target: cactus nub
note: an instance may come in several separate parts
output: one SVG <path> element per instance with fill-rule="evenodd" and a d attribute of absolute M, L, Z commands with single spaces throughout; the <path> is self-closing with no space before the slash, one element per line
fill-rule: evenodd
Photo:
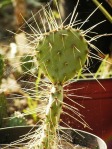
<path fill-rule="evenodd" d="M 71 28 L 63 28 L 53 32 L 55 31 L 50 32 L 46 35 L 44 35 L 43 39 L 37 48 L 38 54 L 38 59 L 40 66 L 40 67 L 47 76 L 52 83 L 55 84 L 63 84 L 67 81 L 75 76 L 77 72 L 81 69 L 84 64 L 85 63 L 88 51 L 88 48 L 87 43 L 81 32 L 81 31 Z"/>

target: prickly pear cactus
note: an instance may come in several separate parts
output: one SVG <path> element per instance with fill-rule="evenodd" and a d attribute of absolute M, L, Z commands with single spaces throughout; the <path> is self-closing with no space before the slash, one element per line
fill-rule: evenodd
<path fill-rule="evenodd" d="M 38 48 L 37 46 L 38 55 L 38 59 L 40 66 L 44 73 L 50 80 L 53 84 L 63 84 L 70 79 L 73 78 L 80 69 L 84 64 L 86 60 L 86 57 L 88 52 L 88 48 L 87 43 L 80 30 L 71 28 L 64 28 L 62 29 L 57 30 L 59 31 L 54 31 L 50 32 L 47 34 L 45 34 L 43 38 L 40 42 Z"/>
<path fill-rule="evenodd" d="M 2 55 L 0 53 L 0 82 L 1 84 L 2 75 L 3 77 L 3 72 L 4 64 Z"/>
<path fill-rule="evenodd" d="M 52 82 L 53 86 L 51 90 L 51 92 L 48 105 L 46 109 L 46 115 L 45 120 L 43 123 L 43 130 L 38 147 L 40 149 L 57 149 L 58 143 L 57 139 L 56 130 L 57 130 L 60 118 L 60 115 L 62 111 L 63 97 L 63 84 L 67 82 L 67 81 L 75 76 L 83 66 L 85 63 L 87 57 L 88 51 L 88 45 L 86 40 L 83 36 L 82 32 L 80 30 L 71 28 L 72 27 L 64 27 L 44 34 L 37 47 L 37 60 L 38 58 L 40 68 L 49 79 Z"/>

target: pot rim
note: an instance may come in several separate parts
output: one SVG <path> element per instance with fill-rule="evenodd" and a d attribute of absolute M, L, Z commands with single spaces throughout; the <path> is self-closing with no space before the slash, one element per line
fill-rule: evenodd
<path fill-rule="evenodd" d="M 72 130 L 76 132 L 79 132 L 80 134 L 80 132 L 91 135 L 92 136 L 96 138 L 97 138 L 98 143 L 101 144 L 100 148 L 103 148 L 101 147 L 102 145 L 104 149 L 107 149 L 107 145 L 106 145 L 105 141 L 96 135 L 89 132 L 77 129 L 70 128 L 66 127 L 62 127 L 58 130 L 62 129 L 65 130 Z M 33 128 L 31 129 L 38 127 L 37 125 L 35 126 L 36 125 L 33 125 L 29 126 L 20 126 L 10 127 L 0 128 L 0 132 L 2 130 L 10 129 L 23 128 Z M 2 144 L 1 143 L 1 145 L 2 145 Z"/>

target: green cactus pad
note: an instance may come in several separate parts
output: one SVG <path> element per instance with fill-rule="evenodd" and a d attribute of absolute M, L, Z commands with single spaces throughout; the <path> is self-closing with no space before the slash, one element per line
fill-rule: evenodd
<path fill-rule="evenodd" d="M 64 28 L 62 29 L 57 30 L 59 31 L 54 31 L 50 32 L 47 34 L 45 34 L 43 38 L 39 43 L 37 47 L 37 51 L 38 53 L 37 55 L 40 67 L 44 73 L 50 80 L 53 84 L 58 84 L 56 83 L 63 84 L 67 81 L 75 76 L 77 72 L 81 69 L 84 64 L 85 63 L 88 52 L 88 46 L 86 40 L 80 30 L 78 30 L 71 28 Z"/>

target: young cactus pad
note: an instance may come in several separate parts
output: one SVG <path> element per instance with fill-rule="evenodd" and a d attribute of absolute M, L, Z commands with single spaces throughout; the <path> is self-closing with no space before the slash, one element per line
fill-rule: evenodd
<path fill-rule="evenodd" d="M 75 76 L 77 72 L 81 69 L 85 62 L 87 57 L 88 51 L 88 47 L 87 42 L 80 30 L 71 28 L 72 27 L 68 27 L 56 30 L 46 33 L 40 41 L 37 48 L 38 55 L 38 59 L 40 67 L 44 73 L 49 79 L 53 84 L 63 84 L 67 81 Z"/>

